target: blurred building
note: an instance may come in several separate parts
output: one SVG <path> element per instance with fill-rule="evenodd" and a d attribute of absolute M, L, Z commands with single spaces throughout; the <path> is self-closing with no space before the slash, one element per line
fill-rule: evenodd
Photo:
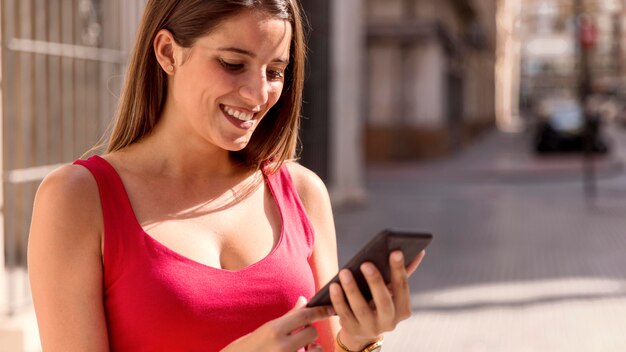
<path fill-rule="evenodd" d="M 365 76 L 367 80 L 367 89 L 363 96 L 366 114 L 365 141 L 367 159 L 374 161 L 407 159 L 443 155 L 459 148 L 483 130 L 494 125 L 495 119 L 494 81 L 496 25 L 495 21 L 496 5 L 495 0 L 447 0 L 443 1 L 425 0 L 368 0 L 365 13 L 367 38 Z"/>
<path fill-rule="evenodd" d="M 302 137 L 303 146 L 302 161 L 325 179 L 331 191 L 331 196 L 336 203 L 360 201 L 364 198 L 363 175 L 366 162 L 402 160 L 444 155 L 460 148 L 483 130 L 494 125 L 495 117 L 494 87 L 496 0 L 341 0 L 301 0 L 312 24 L 309 55 L 311 66 L 306 88 Z"/>
<path fill-rule="evenodd" d="M 520 16 L 519 34 L 521 41 L 521 89 L 520 94 L 522 112 L 532 107 L 537 98 L 552 95 L 564 95 L 577 96 L 579 59 L 576 37 L 575 9 L 573 1 L 563 1 L 559 3 L 551 1 L 529 1 L 522 3 Z"/>
<path fill-rule="evenodd" d="M 1 89 L 2 173 L 0 227 L 0 329 L 0 351 L 20 351 L 25 348 L 23 334 L 32 332 L 31 326 L 21 330 L 18 326 L 2 324 L 12 317 L 20 324 L 19 314 L 30 306 L 30 295 L 26 272 L 26 247 L 34 194 L 40 182 L 46 174 L 60 165 L 75 160 L 97 143 L 109 124 L 114 112 L 131 43 L 146 0 L 35 0 L 31 1 L 1 0 Z"/>
<path fill-rule="evenodd" d="M 586 65 L 589 75 L 589 93 L 623 98 L 626 74 L 624 65 L 626 37 L 626 8 L 624 0 L 530 0 L 521 2 L 516 0 L 499 0 L 498 22 L 500 26 L 498 60 L 498 89 L 501 95 L 498 99 L 498 118 L 503 124 L 516 125 L 533 117 L 540 102 L 551 97 L 563 97 L 577 99 L 581 95 L 582 76 Z M 582 49 L 586 51 L 587 66 L 583 61 Z M 582 21 L 588 24 L 585 30 L 580 29 Z"/>

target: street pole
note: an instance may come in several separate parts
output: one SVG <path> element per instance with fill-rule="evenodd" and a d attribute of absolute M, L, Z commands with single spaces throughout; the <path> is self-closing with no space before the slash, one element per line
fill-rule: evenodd
<path fill-rule="evenodd" d="M 590 34 L 583 31 L 592 30 L 587 26 L 593 26 L 590 17 L 585 14 L 584 8 L 582 0 L 575 0 L 574 10 L 577 25 L 576 28 L 576 41 L 579 48 L 579 90 L 579 100 L 584 118 L 582 171 L 583 177 L 583 185 L 585 197 L 588 202 L 595 200 L 597 192 L 595 167 L 594 158 L 594 130 L 595 124 L 600 122 L 594 120 L 598 117 L 591 115 L 596 113 L 588 110 L 588 99 L 591 92 L 591 79 L 589 63 L 589 52 L 592 45 L 585 36 Z"/>
<path fill-rule="evenodd" d="M 396 90 L 398 104 L 396 106 L 397 120 L 395 124 L 395 141 L 393 147 L 393 153 L 396 158 L 405 159 L 410 157 L 412 152 L 408 150 L 408 146 L 415 145 L 409 140 L 414 137 L 411 132 L 409 115 L 413 112 L 409 108 L 409 102 L 414 100 L 409 96 L 412 82 L 411 78 L 413 74 L 412 68 L 411 51 L 416 45 L 411 39 L 402 38 L 399 48 L 401 61 L 399 66 L 401 81 L 397 86 Z M 402 20 L 405 25 L 413 23 L 416 17 L 416 8 L 415 1 L 411 0 L 404 0 L 401 2 L 402 16 Z"/>

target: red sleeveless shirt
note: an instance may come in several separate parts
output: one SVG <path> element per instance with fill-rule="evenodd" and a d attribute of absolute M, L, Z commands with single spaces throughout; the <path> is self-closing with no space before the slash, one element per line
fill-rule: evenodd
<path fill-rule="evenodd" d="M 263 173 L 282 217 L 282 228 L 280 238 L 271 253 L 258 262 L 242 269 L 233 271 L 220 269 L 201 264 L 175 252 L 157 241 L 145 232 L 138 222 L 121 179 L 113 167 L 103 158 L 94 156 L 86 160 L 77 160 L 75 164 L 84 165 L 93 175 L 98 185 L 104 220 L 104 265 L 104 304 L 111 351 L 218 351 L 234 340 L 253 331 L 261 325 L 282 315 L 292 308 L 299 296 L 310 298 L 315 291 L 313 275 L 308 260 L 312 252 L 313 231 L 286 167 L 273 174 Z"/>

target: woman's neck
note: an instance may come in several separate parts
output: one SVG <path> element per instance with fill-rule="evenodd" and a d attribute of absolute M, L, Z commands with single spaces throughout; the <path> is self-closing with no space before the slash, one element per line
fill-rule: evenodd
<path fill-rule="evenodd" d="M 182 179 L 195 179 L 199 178 L 208 179 L 219 177 L 231 177 L 240 174 L 247 169 L 232 158 L 229 152 L 207 142 L 194 140 L 193 138 L 187 138 L 171 133 L 157 124 L 151 134 L 146 136 L 136 143 L 128 148 L 129 152 L 145 160 L 143 164 L 147 167 L 147 172 L 158 174 L 167 177 Z"/>

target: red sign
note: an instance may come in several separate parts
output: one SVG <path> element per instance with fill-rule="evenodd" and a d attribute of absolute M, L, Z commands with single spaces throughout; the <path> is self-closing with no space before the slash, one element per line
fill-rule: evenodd
<path fill-rule="evenodd" d="M 592 22 L 588 20 L 584 20 L 586 21 L 581 21 L 580 34 L 580 41 L 583 47 L 587 48 L 591 48 L 595 46 L 597 41 L 598 31 L 596 25 Z"/>

